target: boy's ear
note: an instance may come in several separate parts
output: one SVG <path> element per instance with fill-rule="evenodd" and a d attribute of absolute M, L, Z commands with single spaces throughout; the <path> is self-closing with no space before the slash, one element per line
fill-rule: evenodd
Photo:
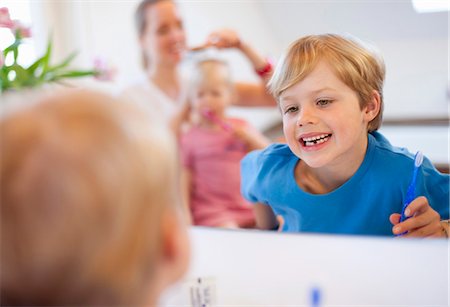
<path fill-rule="evenodd" d="M 181 215 L 170 210 L 164 214 L 161 226 L 162 239 L 161 246 L 161 263 L 160 267 L 164 273 L 166 280 L 170 284 L 178 280 L 187 270 L 190 259 L 190 254 L 189 241 L 187 233 L 186 225 L 182 219 Z"/>
<path fill-rule="evenodd" d="M 381 97 L 378 91 L 374 90 L 373 89 L 372 94 L 370 99 L 364 108 L 364 114 L 367 121 L 368 123 L 372 120 L 379 114 L 381 106 Z"/>

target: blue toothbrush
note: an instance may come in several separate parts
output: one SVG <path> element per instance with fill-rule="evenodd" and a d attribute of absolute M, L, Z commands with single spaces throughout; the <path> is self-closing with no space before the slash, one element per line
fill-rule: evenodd
<path fill-rule="evenodd" d="M 320 289 L 317 287 L 313 287 L 311 290 L 311 307 L 320 307 L 321 295 Z"/>
<path fill-rule="evenodd" d="M 409 218 L 405 216 L 405 211 L 408 206 L 415 198 L 416 197 L 415 192 L 416 182 L 418 170 L 422 164 L 423 160 L 423 156 L 422 152 L 418 151 L 415 156 L 414 162 L 414 166 L 411 183 L 408 187 L 401 214 L 400 222 L 402 222 Z"/>

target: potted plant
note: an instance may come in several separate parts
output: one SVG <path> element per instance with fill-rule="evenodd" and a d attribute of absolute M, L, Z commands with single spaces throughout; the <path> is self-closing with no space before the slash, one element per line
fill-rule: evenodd
<path fill-rule="evenodd" d="M 111 80 L 113 72 L 107 68 L 103 62 L 99 60 L 96 61 L 93 69 L 89 70 L 78 70 L 70 69 L 69 66 L 76 55 L 75 51 L 61 62 L 55 65 L 51 63 L 52 49 L 52 40 L 49 39 L 45 53 L 30 65 L 28 67 L 24 67 L 18 63 L 20 46 L 31 34 L 30 28 L 26 27 L 19 21 L 15 20 L 11 20 L 9 12 L 7 8 L 0 8 L 0 27 L 9 28 L 14 36 L 14 42 L 6 48 L 0 54 L 0 95 L 9 91 L 17 91 L 22 89 L 35 88 L 47 83 L 63 83 L 65 79 L 92 76 L 102 80 Z"/>

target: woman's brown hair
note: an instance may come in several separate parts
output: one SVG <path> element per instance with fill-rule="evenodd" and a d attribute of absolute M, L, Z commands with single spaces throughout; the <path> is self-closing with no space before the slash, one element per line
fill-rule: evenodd
<path fill-rule="evenodd" d="M 144 0 L 142 1 L 141 1 L 137 8 L 135 12 L 135 24 L 138 35 L 139 38 L 143 38 L 142 37 L 145 33 L 147 26 L 148 22 L 147 18 L 146 13 L 149 7 L 159 2 L 164 1 L 173 1 L 171 0 Z M 144 68 L 148 68 L 149 62 L 144 52 L 142 50 L 142 63 Z"/>

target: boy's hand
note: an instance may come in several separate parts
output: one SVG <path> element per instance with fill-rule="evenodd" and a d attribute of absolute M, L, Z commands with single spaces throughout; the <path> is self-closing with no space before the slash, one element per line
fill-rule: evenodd
<path fill-rule="evenodd" d="M 407 231 L 402 237 L 443 237 L 442 226 L 440 222 L 440 215 L 429 205 L 428 201 L 425 197 L 421 196 L 411 202 L 405 211 L 405 216 L 409 218 L 400 223 L 400 214 L 395 213 L 390 216 L 390 222 L 394 225 L 393 230 L 393 234 L 397 235 Z"/>

